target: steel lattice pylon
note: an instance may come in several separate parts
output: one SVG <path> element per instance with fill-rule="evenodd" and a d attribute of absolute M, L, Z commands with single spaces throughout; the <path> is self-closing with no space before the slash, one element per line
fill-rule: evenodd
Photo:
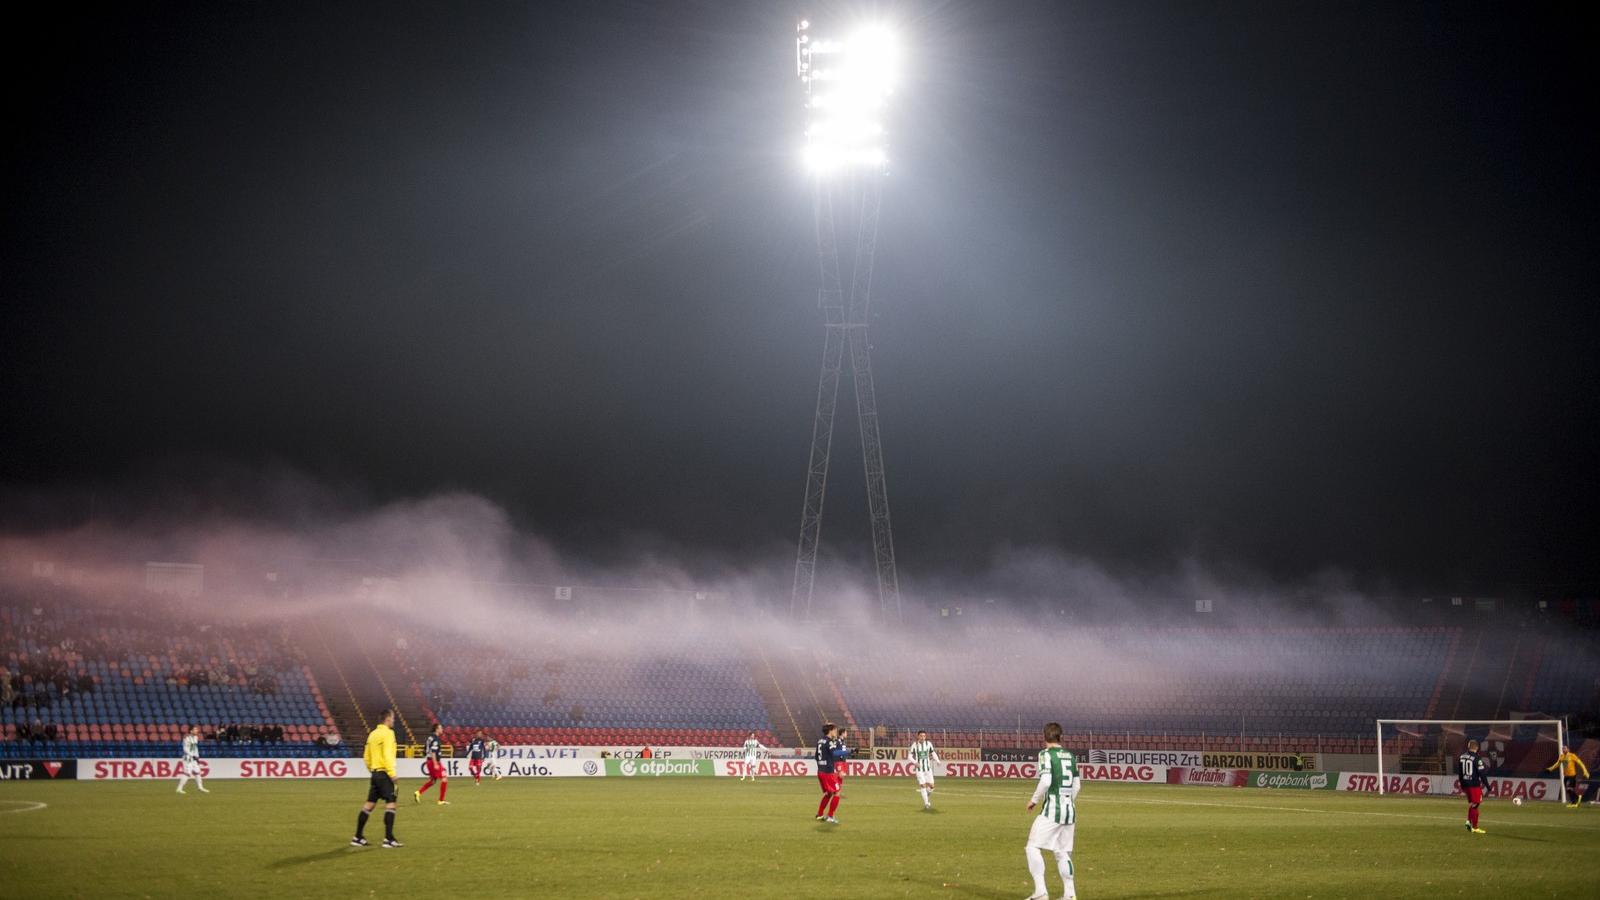
<path fill-rule="evenodd" d="M 815 214 L 821 281 L 819 304 L 824 316 L 825 338 L 791 601 L 791 614 L 809 617 L 814 595 L 816 561 L 828 476 L 839 383 L 845 350 L 848 345 L 860 432 L 878 588 L 880 617 L 900 619 L 901 605 L 868 332 L 870 300 L 882 190 L 882 173 L 871 173 L 840 183 L 828 178 L 816 181 Z M 835 209 L 841 200 L 847 205 L 856 234 L 848 307 L 843 294 Z"/>

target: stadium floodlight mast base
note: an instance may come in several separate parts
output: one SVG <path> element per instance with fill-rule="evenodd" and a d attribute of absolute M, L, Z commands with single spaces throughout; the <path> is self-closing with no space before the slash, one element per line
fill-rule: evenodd
<path fill-rule="evenodd" d="M 803 162 L 813 178 L 816 233 L 820 270 L 819 304 L 824 316 L 825 338 L 791 601 L 791 614 L 809 618 L 814 597 L 816 561 L 829 467 L 838 390 L 845 350 L 848 346 L 860 430 L 881 618 L 899 620 L 902 613 L 875 388 L 867 333 L 883 179 L 888 164 L 882 110 L 893 90 L 899 67 L 899 47 L 892 34 L 878 26 L 864 28 L 842 41 L 815 40 L 809 20 L 797 23 L 796 69 L 805 91 L 808 118 Z M 836 213 L 842 204 L 856 233 L 848 306 L 843 293 Z"/>
<path fill-rule="evenodd" d="M 1378 795 L 1384 795 L 1384 776 L 1383 729 L 1385 725 L 1401 726 L 1410 725 L 1449 726 L 1491 726 L 1515 727 L 1554 726 L 1558 754 L 1566 742 L 1564 723 L 1558 719 L 1475 720 L 1399 719 L 1375 719 L 1378 786 Z M 1563 803 L 1567 802 L 1565 781 L 1558 771 L 1559 797 Z"/>

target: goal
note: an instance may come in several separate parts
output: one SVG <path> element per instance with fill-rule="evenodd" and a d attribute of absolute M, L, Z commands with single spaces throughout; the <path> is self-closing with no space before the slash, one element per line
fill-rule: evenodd
<path fill-rule="evenodd" d="M 1377 719 L 1376 724 L 1376 751 L 1379 794 L 1386 793 L 1387 775 L 1453 777 L 1455 757 L 1463 751 L 1467 740 L 1478 739 L 1482 755 L 1486 757 L 1492 778 L 1550 779 L 1546 768 L 1554 762 L 1566 739 L 1563 722 L 1553 719 L 1480 720 L 1415 720 Z M 1567 802 L 1565 782 L 1558 777 L 1551 798 Z"/>

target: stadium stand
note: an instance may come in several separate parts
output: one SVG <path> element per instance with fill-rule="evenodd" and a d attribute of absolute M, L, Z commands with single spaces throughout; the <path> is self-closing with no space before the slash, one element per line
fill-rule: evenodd
<path fill-rule="evenodd" d="M 342 754 L 345 750 L 325 745 L 333 728 L 320 692 L 295 649 L 279 630 L 226 622 L 199 622 L 164 598 L 140 596 L 123 609 L 83 605 L 62 592 L 34 592 L 27 596 L 7 595 L 0 603 L 0 699 L 0 757 L 38 756 L 43 750 L 75 756 L 171 756 L 189 725 L 201 725 L 205 756 L 310 756 Z"/>
<path fill-rule="evenodd" d="M 142 594 L 95 605 L 62 588 L 42 585 L 0 589 L 0 756 L 171 756 L 189 724 L 202 725 L 207 757 L 347 755 L 353 747 L 328 745 L 324 736 L 363 727 L 383 705 L 399 708 L 412 734 L 438 719 L 457 748 L 481 728 L 505 744 L 737 746 L 753 730 L 767 746 L 805 746 L 823 718 L 894 745 L 924 727 L 944 746 L 1032 747 L 1039 722 L 1059 719 L 1077 746 L 1371 753 L 1374 718 L 1477 717 L 1518 707 L 1594 722 L 1600 710 L 1600 679 L 1583 663 L 1594 651 L 1583 634 L 1569 641 L 1459 626 L 1234 629 L 1143 626 L 1062 628 L 1046 635 L 1046 655 L 1038 633 L 979 626 L 894 641 L 841 634 L 814 645 L 789 637 L 781 646 L 701 628 L 634 635 L 626 648 L 609 645 L 603 628 L 590 639 L 481 635 L 473 639 L 402 627 L 373 630 L 310 617 L 268 625 L 252 623 L 246 606 L 209 605 L 203 614 L 170 597 Z"/>
<path fill-rule="evenodd" d="M 503 743 L 605 745 L 679 745 L 730 746 L 740 744 L 752 730 L 767 744 L 775 743 L 766 711 L 751 679 L 747 663 L 731 645 L 698 643 L 694 659 L 675 655 L 643 653 L 620 657 L 546 644 L 512 654 L 487 645 L 440 642 L 418 646 L 415 642 L 395 651 L 394 666 L 407 674 L 431 717 L 446 724 L 446 738 L 454 743 L 464 743 L 476 729 L 485 729 Z"/>
<path fill-rule="evenodd" d="M 1045 664 L 1031 654 L 993 652 L 1017 641 L 1007 632 L 969 633 L 961 644 L 930 653 L 923 648 L 855 647 L 824 660 L 824 668 L 837 678 L 853 718 L 863 726 L 943 728 L 955 740 L 982 739 L 991 746 L 1008 733 L 1019 733 L 1031 743 L 1036 723 L 1057 718 L 1079 736 L 1118 734 L 1135 743 L 1178 738 L 1257 738 L 1300 745 L 1315 735 L 1350 743 L 1370 736 L 1375 717 L 1422 717 L 1443 671 L 1452 633 L 1449 628 L 1239 629 L 1082 628 L 1064 631 L 1050 639 L 1056 660 Z"/>

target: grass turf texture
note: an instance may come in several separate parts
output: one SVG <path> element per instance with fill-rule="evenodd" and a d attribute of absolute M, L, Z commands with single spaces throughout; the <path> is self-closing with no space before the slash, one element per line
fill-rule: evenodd
<path fill-rule="evenodd" d="M 403 781 L 397 832 L 406 848 L 383 851 L 381 813 L 368 826 L 369 848 L 347 847 L 366 781 L 210 782 L 210 795 L 176 796 L 171 782 L 19 782 L 0 785 L 0 893 L 18 897 L 331 896 L 414 896 L 427 892 L 498 897 L 1021 898 L 1031 891 L 1022 848 L 1031 817 L 1023 808 L 1031 784 L 942 780 L 933 813 L 924 813 L 910 779 L 849 779 L 837 827 L 813 821 L 818 792 L 810 779 L 573 779 L 452 782 L 448 807 L 409 802 L 419 782 Z M 1595 896 L 1594 873 L 1583 861 L 1600 849 L 1600 812 L 1547 803 L 1486 802 L 1483 836 L 1465 832 L 1461 800 L 1369 797 L 1316 792 L 1089 784 L 1081 797 L 1076 855 L 1079 893 L 1086 898 L 1390 898 Z M 1048 866 L 1052 897 L 1060 894 L 1053 861 Z"/>

